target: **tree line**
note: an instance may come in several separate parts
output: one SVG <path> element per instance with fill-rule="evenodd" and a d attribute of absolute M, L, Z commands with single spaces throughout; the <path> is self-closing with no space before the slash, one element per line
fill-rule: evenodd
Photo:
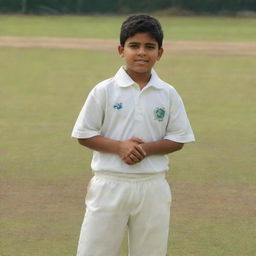
<path fill-rule="evenodd" d="M 184 10 L 196 13 L 204 13 L 215 14 L 223 12 L 232 13 L 240 11 L 256 11 L 256 0 L 0 0 L 0 13 L 11 13 L 44 14 L 87 14 L 91 13 L 102 14 L 116 14 L 140 12 L 152 12 L 160 10 L 165 10 L 169 8 L 175 8 L 178 10 Z"/>

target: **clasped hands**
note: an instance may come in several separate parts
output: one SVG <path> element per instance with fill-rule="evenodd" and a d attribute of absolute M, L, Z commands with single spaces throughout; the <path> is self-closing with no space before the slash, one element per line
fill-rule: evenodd
<path fill-rule="evenodd" d="M 124 141 L 121 141 L 119 145 L 118 153 L 120 157 L 126 164 L 131 165 L 138 163 L 146 157 L 146 153 L 141 144 L 145 143 L 144 142 L 144 141 L 136 137 L 133 137 L 129 139 Z"/>

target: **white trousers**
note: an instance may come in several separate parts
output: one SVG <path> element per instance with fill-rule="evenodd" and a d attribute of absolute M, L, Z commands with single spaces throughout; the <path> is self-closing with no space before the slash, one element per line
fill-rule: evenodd
<path fill-rule="evenodd" d="M 129 256 L 166 256 L 167 252 L 168 239 L 171 198 L 171 192 L 164 173 L 136 177 L 109 175 L 96 172 L 94 177 L 91 180 L 88 187 L 86 199 L 86 214 L 82 225 L 78 247 L 77 256 L 118 256 L 126 229 L 128 228 L 128 238 Z"/>

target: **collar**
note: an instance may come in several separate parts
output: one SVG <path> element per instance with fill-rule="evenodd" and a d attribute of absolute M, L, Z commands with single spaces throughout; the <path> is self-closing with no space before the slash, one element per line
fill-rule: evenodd
<path fill-rule="evenodd" d="M 118 71 L 114 77 L 119 87 L 127 87 L 136 84 L 136 83 L 127 73 L 124 68 L 125 67 L 121 67 Z M 154 69 L 152 69 L 151 72 L 151 77 L 147 85 L 145 86 L 150 87 L 152 87 L 151 86 L 157 89 L 161 89 L 162 87 L 162 81 L 158 76 Z"/>

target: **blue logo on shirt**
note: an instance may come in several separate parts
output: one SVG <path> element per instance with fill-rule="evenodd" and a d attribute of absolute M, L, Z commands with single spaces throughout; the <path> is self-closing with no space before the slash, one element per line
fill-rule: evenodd
<path fill-rule="evenodd" d="M 117 103 L 112 107 L 118 110 L 122 109 L 123 107 L 122 103 Z"/>

